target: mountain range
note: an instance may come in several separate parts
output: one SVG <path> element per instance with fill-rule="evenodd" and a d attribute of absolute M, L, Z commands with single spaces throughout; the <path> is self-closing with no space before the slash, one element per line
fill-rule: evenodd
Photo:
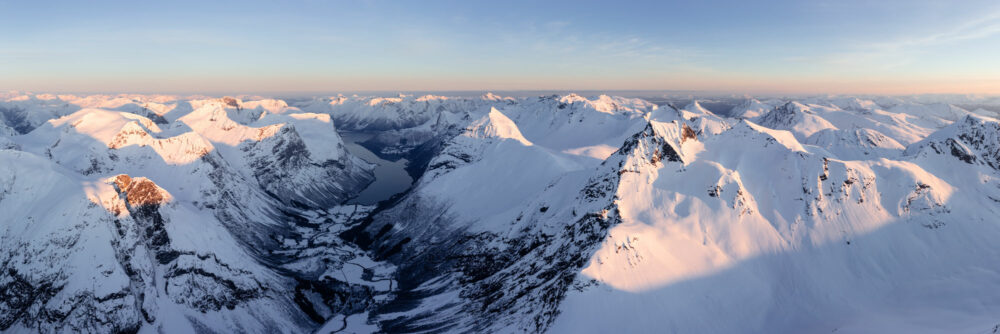
<path fill-rule="evenodd" d="M 970 97 L 817 97 L 637 98 L 575 95 L 447 97 L 443 96 L 333 96 L 298 99 L 148 95 L 57 95 L 14 92 L 0 95 L 0 332 L 290 332 L 669 332 L 673 333 L 804 332 L 868 333 L 873 332 L 1000 333 L 1000 173 L 1000 100 Z M 359 203 L 359 193 L 387 182 L 400 182 L 374 201 Z M 391 161 L 409 177 L 402 182 L 380 174 Z"/>

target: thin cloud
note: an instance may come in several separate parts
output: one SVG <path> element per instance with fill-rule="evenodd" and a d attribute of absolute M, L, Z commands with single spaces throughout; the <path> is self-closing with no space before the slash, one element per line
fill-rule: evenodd
<path fill-rule="evenodd" d="M 905 67 L 917 63 L 920 54 L 936 47 L 956 43 L 988 38 L 1000 34 L 1000 11 L 996 11 L 981 17 L 947 28 L 942 29 L 942 32 L 928 35 L 912 36 L 905 36 L 893 40 L 869 43 L 861 43 L 845 48 L 845 51 L 813 57 L 807 56 L 790 56 L 785 58 L 786 61 L 819 65 L 827 68 L 834 67 L 839 69 L 850 68 L 861 71 L 876 70 L 891 70 Z"/>
<path fill-rule="evenodd" d="M 963 23 L 944 32 L 927 36 L 902 38 L 897 40 L 886 43 L 878 43 L 870 46 L 875 49 L 895 50 L 913 47 L 924 47 L 944 44 L 953 42 L 986 38 L 1000 33 L 1000 11 L 998 11 L 977 19 Z"/>
<path fill-rule="evenodd" d="M 530 52 L 530 56 L 560 68 L 582 67 L 611 69 L 625 71 L 629 68 L 642 68 L 649 70 L 671 68 L 675 69 L 704 68 L 698 61 L 706 56 L 704 51 L 690 46 L 668 44 L 639 35 L 604 33 L 585 33 L 572 29 L 563 29 L 574 25 L 571 21 L 555 21 L 538 24 L 534 23 L 525 23 L 516 29 L 508 27 L 498 27 L 496 40 L 502 43 L 504 49 L 513 50 L 527 48 Z"/>

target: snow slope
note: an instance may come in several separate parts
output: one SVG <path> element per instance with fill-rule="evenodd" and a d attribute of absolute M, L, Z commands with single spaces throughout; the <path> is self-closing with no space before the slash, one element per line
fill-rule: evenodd
<path fill-rule="evenodd" d="M 945 130 L 902 111 L 888 112 L 872 102 L 827 101 L 787 102 L 748 122 L 724 118 L 693 104 L 679 110 L 664 106 L 622 122 L 630 124 L 598 131 L 574 123 L 542 122 L 557 131 L 574 128 L 593 137 L 613 138 L 622 129 L 630 129 L 617 150 L 598 165 L 585 161 L 561 171 L 542 168 L 524 160 L 544 161 L 552 156 L 531 157 L 523 142 L 518 150 L 501 150 L 491 137 L 460 134 L 445 145 L 412 191 L 345 236 L 398 265 L 404 278 L 399 298 L 378 309 L 372 319 L 386 331 L 512 331 L 593 332 L 630 331 L 709 332 L 924 331 L 928 332 L 985 331 L 997 324 L 990 315 L 1000 304 L 978 292 L 994 289 L 998 271 L 985 270 L 997 252 L 990 245 L 998 230 L 997 174 L 990 164 L 993 131 L 985 118 L 965 118 Z M 542 131 L 525 131 L 540 124 L 514 106 L 503 109 L 531 146 L 563 153 L 560 141 L 547 141 Z M 926 138 L 944 144 L 916 143 L 905 152 L 928 146 L 931 157 L 904 152 L 903 143 Z M 522 178 L 542 185 L 540 178 L 550 180 L 538 189 L 519 185 Z M 940 147 L 959 147 L 957 156 Z M 491 115 L 470 123 L 485 124 Z M 520 200 L 504 200 L 512 193 Z M 507 164 L 532 168 L 523 171 Z M 504 185 L 518 185 L 515 192 Z"/>
<path fill-rule="evenodd" d="M 307 224 L 304 210 L 324 209 L 357 193 L 371 178 L 370 167 L 345 152 L 327 115 L 281 115 L 258 127 L 244 126 L 229 119 L 223 102 L 205 103 L 174 122 L 160 123 L 131 112 L 86 108 L 42 122 L 27 134 L 9 137 L 0 163 L 6 169 L 1 205 L 5 214 L 0 291 L 4 292 L 2 329 L 17 331 L 200 331 L 303 332 L 318 326 L 294 297 L 312 289 L 300 272 L 290 272 L 281 265 L 291 260 L 272 253 L 287 246 L 275 239 L 297 239 L 323 224 Z M 360 296 L 329 300 L 333 308 L 349 302 Z M 358 282 L 331 281 L 340 290 Z M 308 145 L 296 129 L 298 123 L 310 137 Z M 326 261 L 335 267 L 341 261 Z"/>
<path fill-rule="evenodd" d="M 320 97 L 293 103 L 257 97 L 195 97 L 127 95 L 79 96 L 11 93 L 0 99 L 0 328 L 7 332 L 313 332 L 623 332 L 914 332 L 923 333 L 990 332 L 1000 323 L 1000 271 L 996 267 L 1000 219 L 1000 121 L 990 115 L 991 99 L 823 96 L 797 99 L 760 97 L 738 100 L 729 115 L 715 114 L 694 100 L 682 108 L 631 98 L 569 94 L 531 97 L 357 96 Z M 337 129 L 361 132 L 371 138 L 361 144 L 386 159 L 407 158 L 406 170 L 415 180 L 410 189 L 370 206 L 343 204 L 370 184 L 374 166 L 348 153 Z"/>

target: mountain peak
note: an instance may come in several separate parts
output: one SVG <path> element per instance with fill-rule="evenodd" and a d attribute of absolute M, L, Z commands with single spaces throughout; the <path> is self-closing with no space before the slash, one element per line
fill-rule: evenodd
<path fill-rule="evenodd" d="M 874 129 L 854 127 L 848 129 L 825 129 L 817 132 L 805 139 L 804 143 L 824 148 L 838 158 L 850 160 L 860 160 L 875 156 L 888 157 L 894 157 L 903 151 L 904 146 L 892 138 Z"/>
<path fill-rule="evenodd" d="M 819 131 L 826 129 L 836 129 L 838 128 L 825 119 L 817 115 L 807 106 L 798 102 L 792 101 L 779 106 L 757 119 L 759 125 L 773 129 L 788 130 L 804 139 Z"/>
<path fill-rule="evenodd" d="M 677 122 L 666 123 L 655 121 L 648 121 L 644 129 L 628 138 L 617 152 L 618 159 L 610 158 L 605 163 L 616 163 L 620 169 L 619 173 L 624 172 L 636 172 L 642 170 L 642 166 L 671 162 L 678 162 L 685 165 L 681 143 L 694 135 L 693 131 L 685 125 L 679 126 Z"/>
<path fill-rule="evenodd" d="M 747 120 L 744 120 L 733 127 L 732 131 L 739 131 L 751 134 L 751 136 L 761 136 L 768 142 L 774 142 L 779 144 L 792 151 L 806 152 L 805 149 L 792 133 L 786 130 L 778 130 L 759 125 Z"/>
<path fill-rule="evenodd" d="M 489 101 L 501 101 L 505 99 L 504 97 L 495 94 L 491 92 L 485 92 L 481 97 L 482 100 Z"/>
<path fill-rule="evenodd" d="M 226 97 L 221 98 L 220 101 L 227 106 L 239 109 L 241 108 L 242 102 L 241 100 L 233 97 L 226 96 Z"/>
<path fill-rule="evenodd" d="M 773 108 L 755 98 L 748 98 L 732 108 L 729 114 L 732 117 L 743 119 L 759 117 L 772 110 Z"/>
<path fill-rule="evenodd" d="M 171 195 L 165 190 L 157 185 L 152 181 L 144 177 L 131 177 L 126 174 L 120 174 L 110 179 L 114 185 L 119 194 L 124 197 L 130 207 L 140 207 L 150 205 L 157 205 L 171 201 Z"/>
<path fill-rule="evenodd" d="M 533 145 L 532 143 L 524 138 L 516 124 L 509 118 L 497 109 L 495 107 L 491 107 L 489 112 L 483 117 L 473 122 L 466 130 L 465 135 L 474 138 L 488 138 L 511 139 L 515 140 L 527 146 Z"/>
<path fill-rule="evenodd" d="M 972 114 L 966 114 L 956 122 L 932 134 L 923 140 L 908 147 L 906 152 L 911 155 L 932 150 L 938 154 L 949 154 L 969 164 L 985 164 L 1000 171 L 1000 121 L 993 118 Z"/>

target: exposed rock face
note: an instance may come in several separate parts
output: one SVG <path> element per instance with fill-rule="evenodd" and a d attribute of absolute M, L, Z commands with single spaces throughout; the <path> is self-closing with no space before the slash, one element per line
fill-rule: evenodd
<path fill-rule="evenodd" d="M 907 155 L 927 154 L 932 153 L 940 155 L 949 155 L 967 164 L 985 165 L 996 170 L 1000 170 L 1000 120 L 969 114 L 945 128 L 933 134 L 924 140 L 913 144 L 906 149 Z"/>
<path fill-rule="evenodd" d="M 66 115 L 53 97 L 30 113 L 15 102 L 0 118 L 0 330 L 15 332 L 305 332 L 358 325 L 385 332 L 645 332 L 668 329 L 679 332 L 825 332 L 865 321 L 886 308 L 903 313 L 948 298 L 959 308 L 972 300 L 980 311 L 960 328 L 995 326 L 994 280 L 995 242 L 1000 236 L 994 217 L 1000 210 L 1000 126 L 989 117 L 959 117 L 942 130 L 908 122 L 915 116 L 890 112 L 865 102 L 751 100 L 735 118 L 717 115 L 695 102 L 680 110 L 626 98 L 570 95 L 524 98 L 338 97 L 291 105 L 279 100 L 243 101 L 233 98 L 152 102 L 142 98 L 95 102 Z M 347 153 L 332 120 L 356 130 L 385 130 L 364 144 L 375 152 L 410 159 L 408 169 L 417 181 L 410 189 L 372 206 L 342 204 L 372 179 L 371 166 Z M 925 293 L 942 282 L 949 282 L 948 294 Z M 788 318 L 813 326 L 789 328 Z M 912 138 L 905 154 L 898 138 Z"/>
<path fill-rule="evenodd" d="M 55 332 L 136 332 L 144 324 L 140 304 L 141 297 L 129 285 L 128 276 L 115 258 L 106 256 L 114 253 L 114 246 L 106 242 L 115 220 L 105 209 L 87 200 L 79 190 L 73 188 L 73 179 L 65 174 L 66 170 L 45 159 L 29 153 L 0 150 L 0 212 L 14 216 L 0 234 L 0 330 Z M 35 231 L 25 236 L 22 228 L 15 228 L 13 224 L 27 226 Z M 50 181 L 37 183 L 38 179 Z"/>
<path fill-rule="evenodd" d="M 228 106 L 235 108 L 238 110 L 242 110 L 241 101 L 232 97 L 222 97 L 222 102 Z"/>
<path fill-rule="evenodd" d="M 827 129 L 837 129 L 837 127 L 825 119 L 820 116 L 807 105 L 793 101 L 786 103 L 763 115 L 754 119 L 756 123 L 762 126 L 773 129 L 788 130 L 794 133 L 798 138 L 803 139 L 808 137 L 819 131 Z"/>
<path fill-rule="evenodd" d="M 573 182 L 566 187 L 575 189 L 574 199 L 566 204 L 557 205 L 546 203 L 545 199 L 566 196 L 555 192 L 543 194 L 527 205 L 510 224 L 511 233 L 479 232 L 448 228 L 456 219 L 447 209 L 426 206 L 419 189 L 398 201 L 396 208 L 377 216 L 344 235 L 400 265 L 401 284 L 398 298 L 378 309 L 387 312 L 417 312 L 407 317 L 383 319 L 380 324 L 385 331 L 436 330 L 486 332 L 508 329 L 529 332 L 544 332 L 559 313 L 559 305 L 568 290 L 580 284 L 577 275 L 606 236 L 608 229 L 621 222 L 616 203 L 621 178 L 647 173 L 666 164 L 683 165 L 677 146 L 682 139 L 682 132 L 694 132 L 684 124 L 649 122 L 643 130 L 628 138 L 619 150 L 592 172 L 592 176 L 583 183 Z M 431 164 L 425 178 L 433 179 L 454 172 L 486 157 L 496 143 L 488 135 L 453 139 Z M 458 300 L 433 310 L 412 310 L 413 306 L 458 290 Z M 424 287 L 411 281 L 435 281 L 434 288 Z M 441 243 L 428 243 L 447 234 Z M 408 227 L 420 225 L 425 228 L 414 231 Z M 415 258 L 400 254 L 418 254 Z M 552 189 L 567 189 L 554 185 Z"/>
<path fill-rule="evenodd" d="M 801 113 L 803 113 L 801 104 L 793 102 L 788 102 L 763 115 L 759 120 L 760 125 L 778 129 L 785 128 L 789 128 L 799 121 Z"/>
<path fill-rule="evenodd" d="M 679 138 L 664 131 L 666 123 L 649 123 L 645 129 L 629 138 L 615 154 L 600 165 L 578 192 L 572 205 L 567 207 L 553 207 L 546 204 L 544 199 L 551 196 L 540 196 L 542 203 L 534 203 L 522 213 L 514 224 L 523 227 L 518 235 L 505 237 L 485 233 L 469 237 L 462 247 L 462 255 L 456 265 L 462 274 L 458 279 L 463 289 L 461 296 L 470 300 L 462 311 L 477 315 L 475 320 L 468 324 L 474 331 L 492 331 L 501 326 L 529 332 L 544 332 L 559 314 L 559 306 L 569 288 L 582 288 L 590 283 L 578 279 L 579 273 L 606 237 L 610 228 L 622 222 L 618 207 L 619 189 L 623 178 L 640 177 L 665 164 L 682 165 L 681 155 L 674 147 Z M 552 224 L 557 221 L 570 221 L 568 224 Z"/>
<path fill-rule="evenodd" d="M 758 117 L 774 109 L 772 106 L 765 104 L 758 100 L 753 98 L 748 98 L 732 108 L 729 113 L 728 116 L 740 119 L 749 119 Z"/>
<path fill-rule="evenodd" d="M 169 194 L 164 190 L 148 179 L 143 177 L 133 178 L 125 174 L 121 174 L 113 178 L 113 183 L 120 194 L 125 198 L 131 207 L 139 207 L 151 205 L 158 205 L 169 201 Z"/>
<path fill-rule="evenodd" d="M 293 126 L 284 126 L 273 135 L 254 142 L 246 142 L 240 145 L 240 150 L 244 152 L 253 175 L 264 189 L 281 201 L 300 207 L 331 207 L 344 201 L 352 194 L 359 191 L 374 179 L 371 171 L 363 169 L 364 163 L 351 156 L 343 155 L 336 160 L 321 160 L 313 156 L 303 139 Z"/>
<path fill-rule="evenodd" d="M 322 306 L 339 312 L 355 312 L 372 303 L 372 292 L 363 286 L 284 266 L 292 260 L 278 254 L 285 246 L 276 240 L 297 240 L 307 230 L 325 226 L 302 217 L 308 210 L 323 210 L 358 191 L 371 180 L 370 167 L 345 151 L 328 116 L 290 112 L 259 124 L 250 117 L 253 127 L 230 121 L 226 114 L 242 110 L 242 102 L 194 101 L 194 110 L 181 108 L 162 125 L 139 114 L 141 109 L 122 106 L 130 111 L 87 109 L 43 123 L 17 141 L 2 136 L 0 158 L 0 212 L 15 215 L 0 231 L 0 329 L 53 331 L 134 332 L 141 328 L 171 332 L 307 332 L 334 313 L 311 319 L 294 298 L 297 281 L 317 291 L 336 291 Z M 324 257 L 325 263 L 335 267 L 355 258 L 350 247 L 341 244 L 340 257 Z M 296 125 L 302 126 L 311 137 L 303 140 Z M 40 208 L 41 202 L 49 202 L 52 210 Z M 24 152 L 8 151 L 23 146 Z"/>
<path fill-rule="evenodd" d="M 686 123 L 683 125 L 682 132 L 682 141 L 689 139 L 696 140 L 697 140 L 697 135 L 693 129 L 691 129 Z"/>
<path fill-rule="evenodd" d="M 631 155 L 642 156 L 651 163 L 668 162 L 683 162 L 677 148 L 677 143 L 670 140 L 663 136 L 662 127 L 656 123 L 649 123 L 643 131 L 634 135 L 627 141 L 623 145 L 618 151 L 618 155 Z M 625 165 L 630 159 L 626 159 L 621 161 L 623 172 L 639 170 L 641 165 L 637 162 L 633 161 L 629 167 Z M 693 132 L 684 124 L 687 133 Z"/>

